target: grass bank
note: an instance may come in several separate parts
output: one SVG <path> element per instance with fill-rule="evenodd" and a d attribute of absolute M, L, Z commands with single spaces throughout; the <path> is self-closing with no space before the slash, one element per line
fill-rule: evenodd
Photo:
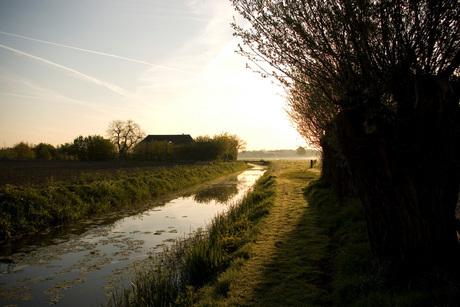
<path fill-rule="evenodd" d="M 273 185 L 276 195 L 267 215 L 259 226 L 257 235 L 240 249 L 245 251 L 245 257 L 232 264 L 223 272 L 218 272 L 213 282 L 207 284 L 199 290 L 188 288 L 188 306 L 366 306 L 459 306 L 460 298 L 460 277 L 457 271 L 447 272 L 440 269 L 422 272 L 412 275 L 404 274 L 387 263 L 380 261 L 373 256 L 369 245 L 365 220 L 362 211 L 362 207 L 358 199 L 338 200 L 332 191 L 323 182 L 316 180 L 319 176 L 319 171 L 310 169 L 308 163 L 284 161 L 273 161 L 269 175 L 275 180 Z"/>
<path fill-rule="evenodd" d="M 195 305 L 200 306 L 317 306 L 326 305 L 329 301 L 329 290 L 328 286 L 329 276 L 323 269 L 328 263 L 327 247 L 328 239 L 320 227 L 317 213 L 310 208 L 303 194 L 303 190 L 309 182 L 318 178 L 319 174 L 318 169 L 310 169 L 310 161 L 273 161 L 270 173 L 275 179 L 275 188 L 276 194 L 272 208 L 260 227 L 260 232 L 255 239 L 244 247 L 248 252 L 248 258 L 238 266 L 231 267 L 220 276 L 232 276 L 225 291 L 219 291 L 219 283 L 212 284 L 201 291 Z"/>
<path fill-rule="evenodd" d="M 226 214 L 218 216 L 212 221 L 205 232 L 198 233 L 191 238 L 180 240 L 170 249 L 164 251 L 152 259 L 137 274 L 137 278 L 132 282 L 133 287 L 117 294 L 109 303 L 110 306 L 167 306 L 171 305 L 190 306 L 196 304 L 204 291 L 212 291 L 217 296 L 226 294 L 238 268 L 250 257 L 251 249 L 251 243 L 259 232 L 261 222 L 268 214 L 273 203 L 275 195 L 274 177 L 267 173 L 258 180 L 258 181 L 250 194 L 240 203 L 233 205 Z"/>
<path fill-rule="evenodd" d="M 100 176 L 99 172 L 94 174 L 90 172 L 82 174 L 79 179 L 72 182 L 63 182 L 55 183 L 51 181 L 46 185 L 32 186 L 6 185 L 0 189 L 0 242 L 17 236 L 47 228 L 87 218 L 93 215 L 111 211 L 128 206 L 135 205 L 166 193 L 178 190 L 209 180 L 245 169 L 247 165 L 242 162 L 233 162 L 207 166 L 179 166 L 157 169 L 153 171 L 138 170 L 129 172 L 121 170 L 109 176 Z"/>
<path fill-rule="evenodd" d="M 358 199 L 350 199 L 338 201 L 333 192 L 324 183 L 316 181 L 306 189 L 306 197 L 313 208 L 318 214 L 319 220 L 324 233 L 329 237 L 329 243 L 327 247 L 329 265 L 327 270 L 331 278 L 330 283 L 330 305 L 335 306 L 452 306 L 460 306 L 460 276 L 458 270 L 453 269 L 449 272 L 440 268 L 438 269 L 407 273 L 403 268 L 396 268 L 390 263 L 380 261 L 373 256 L 369 244 L 366 225 L 362 211 L 362 207 Z"/>

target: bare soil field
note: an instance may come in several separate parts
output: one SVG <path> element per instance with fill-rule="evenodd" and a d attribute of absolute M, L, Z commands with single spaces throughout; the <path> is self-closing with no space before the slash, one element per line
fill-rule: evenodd
<path fill-rule="evenodd" d="M 96 173 L 109 176 L 121 170 L 130 172 L 131 171 L 142 170 L 149 171 L 157 169 L 160 167 L 169 167 L 175 164 L 170 163 L 145 162 L 133 161 L 104 161 L 100 162 L 92 161 L 71 161 L 67 160 L 61 161 L 45 161 L 33 160 L 15 161 L 8 160 L 4 161 L 0 161 L 0 187 L 10 184 L 15 185 L 41 185 L 51 181 L 58 182 L 71 182 L 77 180 L 85 173 Z"/>

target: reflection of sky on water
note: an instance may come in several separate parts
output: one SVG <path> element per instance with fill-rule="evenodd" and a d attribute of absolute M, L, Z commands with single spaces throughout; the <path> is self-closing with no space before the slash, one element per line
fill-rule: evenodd
<path fill-rule="evenodd" d="M 192 195 L 177 198 L 159 207 L 154 207 L 146 211 L 122 218 L 113 223 L 106 225 L 100 220 L 93 221 L 88 230 L 82 234 L 75 229 L 69 229 L 69 233 L 53 239 L 56 244 L 41 247 L 37 246 L 29 246 L 5 258 L 0 264 L 0 305 L 15 304 L 19 306 L 38 306 L 56 302 L 58 306 L 88 306 L 103 303 L 113 290 L 120 285 L 129 286 L 136 265 L 141 265 L 146 258 L 162 250 L 162 246 L 171 244 L 177 237 L 183 236 L 205 227 L 217 215 L 226 211 L 229 204 L 235 203 L 242 199 L 258 178 L 263 174 L 263 170 L 258 166 L 226 181 L 210 183 Z"/>

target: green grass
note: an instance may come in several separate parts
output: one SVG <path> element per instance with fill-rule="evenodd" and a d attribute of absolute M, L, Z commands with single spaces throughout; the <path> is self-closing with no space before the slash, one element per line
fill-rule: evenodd
<path fill-rule="evenodd" d="M 309 181 L 318 177 L 317 171 L 309 169 L 309 161 L 272 161 L 271 174 L 276 175 L 275 182 L 276 195 L 268 213 L 259 225 L 259 230 L 253 240 L 243 247 L 247 257 L 235 263 L 227 270 L 217 278 L 217 282 L 200 291 L 196 306 L 311 306 L 324 304 L 328 299 L 327 294 L 328 290 L 323 281 L 327 280 L 320 268 L 326 256 L 328 238 L 320 232 L 317 223 L 317 217 L 304 198 L 302 190 Z M 220 291 L 223 287 L 227 291 Z"/>
<path fill-rule="evenodd" d="M 232 272 L 249 256 L 250 250 L 249 245 L 257 233 L 260 222 L 268 213 L 274 198 L 274 178 L 268 175 L 264 175 L 259 180 L 250 194 L 238 204 L 233 205 L 227 213 L 216 217 L 210 224 L 205 232 L 200 232 L 189 238 L 180 240 L 171 248 L 167 249 L 152 259 L 150 268 L 139 271 L 131 289 L 126 289 L 114 296 L 108 305 L 113 306 L 167 306 L 171 305 L 190 306 L 196 303 L 201 296 L 200 292 L 209 290 L 210 283 L 214 285 L 211 291 L 217 296 L 225 295 L 234 276 Z"/>
<path fill-rule="evenodd" d="M 332 191 L 323 183 L 318 181 L 306 188 L 306 193 L 308 200 L 319 213 L 319 221 L 330 240 L 329 247 L 329 261 L 331 265 L 331 297 L 333 306 L 458 306 L 460 301 L 460 277 L 456 271 L 448 272 L 441 270 L 418 272 L 418 275 L 408 275 L 394 268 L 390 263 L 379 260 L 372 254 L 368 240 L 366 225 L 360 201 L 356 199 L 337 200 Z"/>
<path fill-rule="evenodd" d="M 276 197 L 251 240 L 237 250 L 241 256 L 230 263 L 226 270 L 217 273 L 213 281 L 200 288 L 187 288 L 184 295 L 188 306 L 370 306 L 459 306 L 460 298 L 460 275 L 454 268 L 449 272 L 439 269 L 408 274 L 395 268 L 392 264 L 378 259 L 372 254 L 368 240 L 367 229 L 360 202 L 356 197 L 342 200 L 337 199 L 333 191 L 320 181 L 309 182 L 317 176 L 303 165 L 279 161 L 273 162 L 271 174 L 275 174 Z"/>
<path fill-rule="evenodd" d="M 163 168 L 153 171 L 135 171 L 125 172 L 121 170 L 112 176 L 101 176 L 96 172 L 83 174 L 77 182 L 67 183 L 58 183 L 50 182 L 46 185 L 38 186 L 25 186 L 7 185 L 0 189 L 0 241 L 7 240 L 16 236 L 38 231 L 48 227 L 60 225 L 129 206 L 134 206 L 166 193 L 182 189 L 204 181 L 245 169 L 248 166 L 241 162 L 235 162 L 206 166 L 179 166 L 168 168 Z"/>

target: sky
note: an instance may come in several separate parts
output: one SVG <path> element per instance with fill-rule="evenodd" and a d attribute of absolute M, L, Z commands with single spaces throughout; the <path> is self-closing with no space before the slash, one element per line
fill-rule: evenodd
<path fill-rule="evenodd" d="M 47 143 L 55 146 L 73 141 L 77 136 L 98 135 L 105 136 L 109 123 L 114 120 L 133 120 L 148 134 L 189 134 L 193 137 L 208 135 L 212 136 L 224 132 L 237 135 L 247 143 L 246 150 L 294 149 L 307 145 L 292 126 L 284 109 L 286 105 L 283 90 L 268 79 L 264 79 L 246 67 L 248 60 L 235 52 L 240 40 L 234 36 L 230 25 L 234 17 L 246 26 L 228 0 L 0 0 L 0 147 L 10 147 L 22 141 L 32 144 Z"/>

